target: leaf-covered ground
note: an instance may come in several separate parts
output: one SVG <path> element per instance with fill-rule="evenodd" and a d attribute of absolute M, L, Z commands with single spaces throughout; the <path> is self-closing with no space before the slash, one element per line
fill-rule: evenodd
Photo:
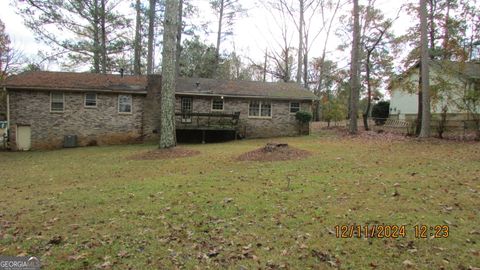
<path fill-rule="evenodd" d="M 263 146 L 268 140 L 250 140 L 204 145 L 184 145 L 185 149 L 198 150 L 200 154 L 185 158 L 153 160 L 131 160 L 131 156 L 153 150 L 156 145 L 138 145 L 82 148 L 42 152 L 14 153 L 0 152 L 0 255 L 35 255 L 40 257 L 46 269 L 226 269 L 452 269 L 473 269 L 480 266 L 480 143 L 382 139 L 338 136 L 331 132 L 304 137 L 274 139 L 308 151 L 313 154 L 303 160 L 266 162 L 238 161 L 237 156 Z M 343 224 L 385 224 L 406 226 L 406 238 L 337 238 L 335 226 Z M 413 226 L 417 224 L 449 226 L 449 238 L 431 239 L 416 239 Z"/>

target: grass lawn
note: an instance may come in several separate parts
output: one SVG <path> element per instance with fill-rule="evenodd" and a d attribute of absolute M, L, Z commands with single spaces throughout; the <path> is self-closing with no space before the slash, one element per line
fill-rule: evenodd
<path fill-rule="evenodd" d="M 422 143 L 413 140 L 391 142 L 337 137 L 334 133 L 326 132 L 306 137 L 274 139 L 314 153 L 305 160 L 269 162 L 235 161 L 236 156 L 260 147 L 270 140 L 248 140 L 225 143 L 183 146 L 202 153 L 192 157 L 163 160 L 130 160 L 130 156 L 153 149 L 156 145 L 140 145 L 97 147 L 18 153 L 0 152 L 0 255 L 38 255 L 47 269 L 90 269 L 94 268 L 133 269 L 342 269 L 469 269 L 480 266 L 480 143 L 470 143 L 433 141 Z M 391 238 L 337 237 L 335 226 L 344 224 L 373 225 L 405 225 L 405 237 Z M 429 229 L 426 239 L 416 238 L 414 227 L 418 225 L 449 225 L 448 238 L 431 238 Z M 290 190 L 286 186 L 290 178 Z"/>

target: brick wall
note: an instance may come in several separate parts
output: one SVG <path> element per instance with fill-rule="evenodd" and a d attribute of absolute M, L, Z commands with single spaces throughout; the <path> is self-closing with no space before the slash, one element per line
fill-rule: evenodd
<path fill-rule="evenodd" d="M 142 121 L 143 125 L 143 134 L 144 140 L 154 140 L 158 139 L 158 133 L 160 124 L 160 120 L 161 84 L 161 75 L 148 75 L 148 90 L 147 95 L 144 102 L 143 117 Z"/>
<path fill-rule="evenodd" d="M 84 108 L 84 93 L 78 92 L 64 92 L 65 101 L 63 113 L 50 112 L 50 91 L 22 91 L 18 90 L 10 92 L 11 136 L 11 147 L 15 150 L 16 125 L 27 125 L 31 127 L 31 135 L 32 149 L 46 149 L 63 147 L 64 135 L 77 135 L 79 146 L 127 143 L 158 139 L 159 122 L 161 81 L 158 76 L 149 76 L 148 95 L 133 95 L 132 114 L 118 114 L 118 94 L 110 93 L 97 93 L 97 108 Z M 249 104 L 251 99 L 225 97 L 223 113 L 231 113 L 240 112 L 239 133 L 247 138 L 290 136 L 299 135 L 299 125 L 294 116 L 289 109 L 290 101 L 272 100 L 272 117 L 267 119 L 252 118 L 248 116 Z M 205 97 L 193 96 L 193 112 L 211 112 L 212 97 Z M 301 110 L 311 112 L 311 102 L 301 102 Z M 176 113 L 181 111 L 181 95 L 176 95 Z"/>
<path fill-rule="evenodd" d="M 290 101 L 276 100 L 271 101 L 272 107 L 272 117 L 267 119 L 259 118 L 252 118 L 248 116 L 249 104 L 252 99 L 240 98 L 229 98 L 227 96 L 224 100 L 224 109 L 223 113 L 231 113 L 240 112 L 239 133 L 248 138 L 274 137 L 281 136 L 294 136 L 299 134 L 299 125 L 295 118 L 295 114 L 290 114 Z M 211 112 L 212 97 L 204 97 L 192 96 L 193 100 L 193 112 Z M 301 102 L 301 110 L 311 112 L 311 102 Z M 181 96 L 176 96 L 176 111 L 180 113 L 180 108 Z"/>
<path fill-rule="evenodd" d="M 10 96 L 11 132 L 11 146 L 15 149 L 15 125 L 27 125 L 31 127 L 31 135 L 32 149 L 41 149 L 58 148 L 63 146 L 64 135 L 77 135 L 79 146 L 99 144 L 114 144 L 138 141 L 141 137 L 142 131 L 142 114 L 144 97 L 140 95 L 133 95 L 132 114 L 118 114 L 118 94 L 97 93 L 97 108 L 84 108 L 84 93 L 70 92 L 64 92 L 65 101 L 63 114 L 50 112 L 50 91 L 11 91 Z"/>

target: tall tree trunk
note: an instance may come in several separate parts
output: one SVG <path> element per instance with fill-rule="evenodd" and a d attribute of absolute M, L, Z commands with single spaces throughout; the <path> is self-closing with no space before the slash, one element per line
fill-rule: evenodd
<path fill-rule="evenodd" d="M 106 6 L 105 0 L 101 0 L 101 14 L 100 18 L 101 26 L 101 59 L 102 73 L 105 74 L 107 73 L 107 58 L 106 29 Z"/>
<path fill-rule="evenodd" d="M 368 121 L 368 117 L 370 112 L 371 102 L 371 87 L 370 74 L 371 70 L 370 61 L 372 51 L 368 50 L 367 49 L 366 62 L 366 72 L 367 92 L 367 107 L 363 115 L 363 118 L 364 128 L 367 132 L 369 130 Z"/>
<path fill-rule="evenodd" d="M 335 18 L 337 13 L 340 6 L 341 1 L 337 1 L 332 17 L 330 19 L 327 30 L 322 51 L 322 55 L 320 59 L 320 75 L 317 87 L 316 90 L 318 91 L 315 93 L 319 98 L 320 96 L 321 90 L 323 86 L 323 79 L 325 75 L 324 73 L 325 67 L 325 63 L 326 51 L 330 33 L 331 33 L 331 29 Z M 317 104 L 316 108 L 317 108 L 315 117 L 317 121 L 320 121 L 321 117 L 321 107 L 320 100 Z M 328 98 L 328 102 L 330 102 L 329 96 Z"/>
<path fill-rule="evenodd" d="M 423 106 L 423 101 L 422 82 L 422 67 L 420 63 L 419 68 L 419 72 L 418 91 L 418 95 L 417 114 L 416 124 L 415 133 L 418 137 L 419 136 L 422 124 Z"/>
<path fill-rule="evenodd" d="M 431 49 L 435 49 L 435 20 L 434 20 L 436 9 L 436 0 L 429 0 L 430 7 L 430 11 L 428 15 L 425 15 L 425 17 L 429 17 L 430 26 L 429 31 L 429 37 L 430 47 Z M 427 7 L 425 2 L 425 13 L 427 8 Z M 434 56 L 432 53 L 431 56 L 432 60 L 434 57 Z M 428 28 L 428 26 L 425 27 Z M 428 45 L 428 40 L 427 43 Z"/>
<path fill-rule="evenodd" d="M 141 35 L 142 37 L 141 28 L 141 7 L 140 0 L 136 0 L 136 6 L 135 4 L 136 14 L 136 25 L 135 30 L 134 51 L 134 75 L 141 75 L 141 52 L 142 48 L 141 43 Z"/>
<path fill-rule="evenodd" d="M 449 25 L 450 15 L 449 17 L 450 11 L 450 1 L 447 1 L 446 6 L 447 4 L 447 9 L 445 19 L 444 33 L 443 46 L 443 58 L 444 60 L 448 60 L 449 59 L 451 55 L 449 49 Z"/>
<path fill-rule="evenodd" d="M 179 0 L 178 17 L 176 43 L 176 63 L 175 68 L 176 76 L 178 77 L 180 73 L 180 64 L 179 66 L 180 61 L 180 57 L 182 48 L 181 44 L 181 40 L 183 28 L 182 22 L 183 18 L 183 0 Z"/>
<path fill-rule="evenodd" d="M 153 53 L 154 49 L 154 45 L 155 15 L 155 8 L 156 0 L 149 0 L 149 9 L 148 18 L 149 22 L 148 31 L 148 39 L 147 60 L 147 74 L 151 74 L 153 73 L 154 57 Z"/>
<path fill-rule="evenodd" d="M 350 134 L 357 134 L 358 130 L 357 125 L 357 119 L 358 103 L 360 86 L 359 79 L 359 72 L 360 36 L 359 13 L 359 9 L 358 0 L 353 0 L 354 25 L 353 34 L 353 40 L 351 58 L 350 91 L 350 113 L 349 111 L 350 121 L 349 130 Z"/>
<path fill-rule="evenodd" d="M 223 15 L 224 11 L 224 0 L 220 0 L 220 8 L 218 25 L 217 38 L 216 44 L 215 59 L 215 69 L 214 76 L 217 77 L 218 77 L 218 71 L 220 59 L 220 48 L 222 32 Z"/>
<path fill-rule="evenodd" d="M 421 138 L 425 138 L 430 137 L 430 102 L 429 79 L 429 58 L 428 47 L 427 24 L 427 17 L 426 0 L 420 0 L 420 9 L 421 31 L 421 60 L 422 94 L 422 119 L 421 130 L 419 136 Z"/>
<path fill-rule="evenodd" d="M 176 54 L 176 37 L 177 31 L 179 0 L 166 0 L 166 4 L 164 26 L 163 44 L 162 63 L 162 83 L 161 100 L 160 123 L 160 135 L 159 148 L 170 148 L 176 146 L 175 114 L 175 100 L 176 78 L 175 70 Z"/>
<path fill-rule="evenodd" d="M 94 0 L 94 8 L 93 29 L 94 33 L 93 46 L 94 47 L 93 54 L 93 59 L 94 73 L 100 73 L 101 68 L 100 67 L 100 59 L 101 51 L 100 44 L 101 42 L 99 24 L 100 26 L 100 18 L 99 20 L 100 10 L 98 4 L 98 0 Z"/>
<path fill-rule="evenodd" d="M 386 31 L 388 30 L 389 26 L 386 26 L 385 28 L 380 31 L 380 34 L 374 44 L 370 47 L 365 47 L 367 53 L 366 56 L 366 70 L 367 92 L 367 106 L 366 110 L 363 115 L 364 129 L 368 131 L 369 130 L 368 121 L 368 117 L 370 113 L 371 103 L 372 94 L 371 87 L 371 82 L 370 78 L 371 72 L 371 57 L 376 48 L 382 39 Z"/>
<path fill-rule="evenodd" d="M 302 71 L 303 63 L 302 59 L 303 53 L 303 32 L 304 22 L 303 24 L 304 18 L 304 0 L 299 0 L 300 12 L 299 16 L 300 15 L 298 26 L 299 36 L 299 43 L 298 54 L 297 67 L 296 82 L 301 85 L 302 75 Z"/>
<path fill-rule="evenodd" d="M 305 49 L 305 53 L 303 57 L 303 74 L 304 88 L 307 89 L 308 89 L 308 85 L 309 81 L 308 80 L 308 51 L 306 47 Z"/>

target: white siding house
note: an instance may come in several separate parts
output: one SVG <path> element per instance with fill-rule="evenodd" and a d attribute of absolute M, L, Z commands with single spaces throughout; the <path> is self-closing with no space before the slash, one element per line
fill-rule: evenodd
<path fill-rule="evenodd" d="M 443 108 L 447 107 L 447 114 L 452 118 L 457 120 L 466 119 L 470 119 L 469 112 L 461 108 L 462 99 L 466 91 L 475 87 L 479 87 L 480 77 L 480 62 L 474 62 L 460 63 L 448 61 L 430 61 L 430 77 L 431 109 L 432 115 L 441 114 Z M 416 119 L 418 108 L 419 63 L 395 79 L 390 85 L 391 96 L 390 107 L 390 117 L 402 120 L 411 120 Z M 477 109 L 480 113 L 480 108 Z"/>

